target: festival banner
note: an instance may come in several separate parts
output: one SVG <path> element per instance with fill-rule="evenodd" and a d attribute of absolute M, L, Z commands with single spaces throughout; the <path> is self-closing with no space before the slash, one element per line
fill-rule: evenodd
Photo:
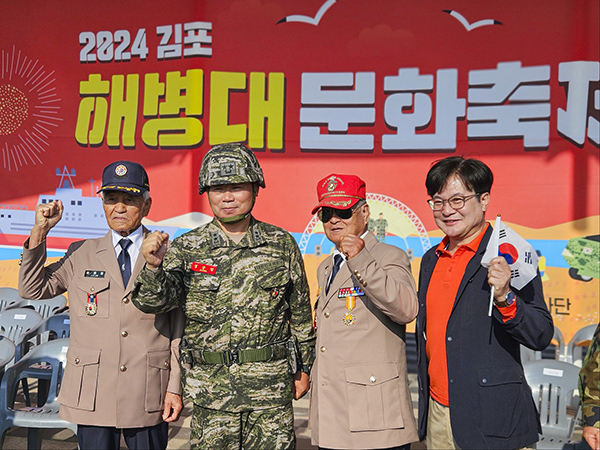
<path fill-rule="evenodd" d="M 372 218 L 371 227 L 379 239 L 408 251 L 416 278 L 422 254 L 442 238 L 426 202 L 425 175 L 433 162 L 450 155 L 481 158 L 495 172 L 488 221 L 497 215 L 535 248 L 543 276 L 545 297 L 557 325 L 567 340 L 582 326 L 598 322 L 600 206 L 600 13 L 598 0 L 504 2 L 385 0 L 368 3 L 357 0 L 202 0 L 102 2 L 20 0 L 1 4 L 0 26 L 0 286 L 16 286 L 20 249 L 31 228 L 36 204 L 60 198 L 66 206 L 61 224 L 48 236 L 51 257 L 59 257 L 73 240 L 102 236 L 107 230 L 98 191 L 103 166 L 120 159 L 138 161 L 148 170 L 153 203 L 146 225 L 177 236 L 211 219 L 207 197 L 198 195 L 198 174 L 203 156 L 213 144 L 242 141 L 254 150 L 265 173 L 266 189 L 260 191 L 253 214 L 259 219 L 283 227 L 294 235 L 304 256 L 314 298 L 316 266 L 333 249 L 311 208 L 317 203 L 316 182 L 331 173 L 356 174 L 366 181 Z"/>

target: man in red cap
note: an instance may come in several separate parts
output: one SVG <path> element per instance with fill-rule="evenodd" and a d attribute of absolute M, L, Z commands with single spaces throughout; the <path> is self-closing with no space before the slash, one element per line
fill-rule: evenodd
<path fill-rule="evenodd" d="M 399 248 L 379 242 L 368 229 L 370 212 L 366 199 L 366 187 L 364 181 L 353 175 L 332 174 L 317 183 L 317 191 L 319 202 L 311 213 L 318 213 L 327 237 L 335 246 L 333 253 L 320 264 L 317 274 L 319 286 L 315 306 L 315 326 L 317 331 L 316 360 L 311 373 L 311 411 L 312 443 L 322 449 L 408 449 L 411 443 L 418 440 L 407 375 L 405 345 L 405 324 L 416 318 L 418 307 L 415 285 L 406 253 Z"/>

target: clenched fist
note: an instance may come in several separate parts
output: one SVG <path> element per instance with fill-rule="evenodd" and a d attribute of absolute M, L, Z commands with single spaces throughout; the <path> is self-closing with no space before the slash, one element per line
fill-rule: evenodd
<path fill-rule="evenodd" d="M 46 204 L 41 204 L 36 207 L 35 216 L 35 222 L 30 234 L 29 248 L 33 248 L 40 244 L 46 237 L 48 233 L 61 219 L 64 208 L 61 200 L 56 200 Z"/>
<path fill-rule="evenodd" d="M 156 270 L 161 264 L 167 249 L 169 236 L 168 234 L 155 231 L 147 236 L 143 241 L 141 250 L 146 262 L 146 266 L 151 270 Z"/>

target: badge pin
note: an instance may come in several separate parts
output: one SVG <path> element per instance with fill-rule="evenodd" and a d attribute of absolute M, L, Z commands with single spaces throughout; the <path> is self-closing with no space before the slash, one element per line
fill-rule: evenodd
<path fill-rule="evenodd" d="M 86 314 L 92 316 L 96 314 L 97 312 L 97 305 L 94 303 L 88 303 L 86 307 Z"/>
<path fill-rule="evenodd" d="M 117 177 L 122 177 L 126 175 L 128 171 L 126 166 L 121 164 L 122 165 L 118 165 L 115 169 L 115 175 L 119 176 Z"/>
<path fill-rule="evenodd" d="M 86 308 L 86 314 L 90 316 L 96 315 L 97 311 L 97 294 L 92 293 L 88 293 L 88 298 Z"/>
<path fill-rule="evenodd" d="M 349 311 L 344 315 L 343 322 L 346 326 L 351 326 L 355 323 L 356 319 L 356 317 Z"/>

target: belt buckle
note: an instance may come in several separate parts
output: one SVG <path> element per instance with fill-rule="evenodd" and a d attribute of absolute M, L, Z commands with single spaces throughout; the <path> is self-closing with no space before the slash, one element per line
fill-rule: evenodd
<path fill-rule="evenodd" d="M 236 347 L 232 350 L 228 351 L 225 352 L 225 357 L 226 361 L 225 364 L 228 368 L 229 367 L 233 364 L 235 364 L 239 365 L 239 351 Z"/>

